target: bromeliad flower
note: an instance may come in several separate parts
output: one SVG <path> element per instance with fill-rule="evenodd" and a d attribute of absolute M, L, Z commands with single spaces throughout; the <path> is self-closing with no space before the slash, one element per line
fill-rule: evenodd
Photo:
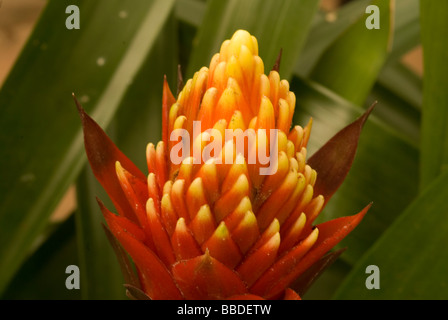
<path fill-rule="evenodd" d="M 370 206 L 356 215 L 337 219 L 314 226 L 313 222 L 344 179 L 352 163 L 361 129 L 371 110 L 341 131 L 308 160 L 306 148 L 311 129 L 311 120 L 305 127 L 291 126 L 296 100 L 288 82 L 280 79 L 277 66 L 265 76 L 263 62 L 259 56 L 257 40 L 246 31 L 240 30 L 221 45 L 221 51 L 212 58 L 209 68 L 203 67 L 189 80 L 175 100 L 165 80 L 163 90 L 162 141 L 155 146 L 149 143 L 146 153 L 149 175 L 144 175 L 115 145 L 77 103 L 83 124 L 86 152 L 94 174 L 110 196 L 118 214 L 113 214 L 100 202 L 100 206 L 108 226 L 107 233 L 118 252 L 126 251 L 135 263 L 137 275 L 132 272 L 125 254 L 118 254 L 133 296 L 155 299 L 300 299 L 299 293 L 289 287 L 299 278 L 298 292 L 302 294 L 304 283 L 315 276 L 325 254 L 358 225 Z"/>

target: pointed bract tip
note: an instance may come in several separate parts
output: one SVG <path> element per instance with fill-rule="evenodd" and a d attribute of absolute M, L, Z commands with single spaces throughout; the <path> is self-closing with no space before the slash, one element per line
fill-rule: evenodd
<path fill-rule="evenodd" d="M 370 115 L 378 103 L 378 101 L 374 101 L 370 107 L 365 111 L 363 115 L 361 115 L 360 119 L 362 119 L 361 122 L 361 126 L 363 126 Z"/>
<path fill-rule="evenodd" d="M 75 93 L 72 92 L 72 96 L 73 98 L 78 111 L 78 114 L 83 121 L 86 115 L 85 111 L 80 103 L 77 99 Z"/>
<path fill-rule="evenodd" d="M 378 101 L 374 101 L 370 107 L 369 107 L 365 113 L 366 114 L 368 115 L 366 116 L 370 115 L 370 114 L 374 109 L 378 103 Z"/>
<path fill-rule="evenodd" d="M 102 211 L 105 209 L 106 209 L 106 208 L 103 202 L 97 197 L 96 196 L 96 200 L 99 206 Z"/>
<path fill-rule="evenodd" d="M 272 71 L 276 71 L 279 72 L 280 66 L 282 55 L 283 49 L 281 48 L 274 65 L 272 69 Z"/>
<path fill-rule="evenodd" d="M 122 285 L 126 288 L 126 294 L 130 299 L 135 300 L 151 300 L 151 298 L 144 292 L 139 288 L 130 284 L 126 284 Z"/>
<path fill-rule="evenodd" d="M 183 90 L 184 84 L 182 73 L 182 69 L 180 63 L 178 66 L 178 70 L 177 75 L 178 75 L 177 92 L 177 96 Z"/>
<path fill-rule="evenodd" d="M 310 118 L 306 126 L 307 127 L 309 127 L 311 131 L 311 129 L 313 124 L 313 117 L 310 117 Z"/>

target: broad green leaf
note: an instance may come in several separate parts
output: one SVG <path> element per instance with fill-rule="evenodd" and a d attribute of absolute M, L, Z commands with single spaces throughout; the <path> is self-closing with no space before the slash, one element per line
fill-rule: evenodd
<path fill-rule="evenodd" d="M 402 63 L 402 58 L 405 53 L 417 46 L 420 42 L 420 26 L 419 19 L 420 15 L 419 4 L 419 0 L 396 0 L 393 41 L 392 47 L 385 64 L 378 76 L 377 81 L 371 93 L 371 99 L 367 103 L 368 106 L 372 100 L 377 100 L 386 104 L 383 109 L 380 104 L 376 111 L 380 118 L 392 126 L 396 128 L 415 142 L 419 142 L 420 113 L 422 102 L 422 82 L 421 77 L 417 75 Z"/>
<path fill-rule="evenodd" d="M 445 172 L 425 189 L 421 194 L 400 216 L 366 254 L 358 262 L 349 276 L 335 295 L 335 299 L 448 299 L 448 258 L 446 254 L 446 247 L 448 240 L 448 225 L 446 200 L 448 196 L 448 173 Z M 368 290 L 365 285 L 368 275 L 365 268 L 370 265 L 376 265 L 379 269 L 379 289 Z"/>
<path fill-rule="evenodd" d="M 205 6 L 206 8 L 205 2 L 198 0 L 176 0 L 176 4 L 175 9 L 176 16 L 179 20 L 184 21 L 196 27 L 200 25 L 202 21 L 203 17 L 205 13 Z"/>
<path fill-rule="evenodd" d="M 321 11 L 315 18 L 298 62 L 295 69 L 295 74 L 304 77 L 306 77 L 318 61 L 325 50 L 342 34 L 358 20 L 363 18 L 366 19 L 365 10 L 372 0 L 360 0 L 349 2 L 334 11 L 328 12 Z M 394 28 L 392 46 L 389 54 L 387 57 L 387 62 L 395 62 L 411 49 L 418 45 L 420 41 L 419 6 L 419 0 L 396 0 Z"/>
<path fill-rule="evenodd" d="M 387 63 L 378 77 L 377 82 L 381 86 L 386 88 L 398 98 L 410 105 L 410 107 L 416 111 L 420 112 L 422 103 L 422 79 L 402 63 L 400 62 L 391 62 Z"/>
<path fill-rule="evenodd" d="M 420 136 L 421 106 L 422 94 L 421 79 L 400 63 L 390 63 L 385 67 L 379 76 L 378 80 L 368 97 L 366 105 L 370 104 L 374 101 L 380 102 L 375 110 L 375 114 L 390 126 L 394 128 L 402 134 L 413 145 L 419 146 Z"/>
<path fill-rule="evenodd" d="M 328 12 L 319 11 L 314 20 L 304 45 L 303 52 L 301 53 L 295 68 L 295 75 L 303 77 L 307 77 L 312 69 L 319 60 L 320 57 L 327 48 L 343 33 L 361 17 L 364 15 L 366 7 L 370 4 L 370 0 L 359 0 L 357 1 L 351 1 L 334 11 Z"/>
<path fill-rule="evenodd" d="M 357 152 L 351 169 L 346 179 L 339 190 L 333 196 L 319 217 L 319 222 L 325 221 L 342 216 L 352 215 L 358 212 L 369 203 L 374 203 L 358 227 L 342 241 L 342 246 L 348 246 L 348 250 L 340 257 L 351 263 L 355 261 L 370 247 L 414 197 L 417 191 L 417 183 L 418 157 L 417 146 L 412 145 L 392 128 L 376 117 L 375 110 L 370 116 L 365 125 L 361 134 Z M 291 90 L 295 92 L 297 99 L 296 112 L 293 123 L 304 126 L 312 116 L 313 126 L 307 150 L 309 157 L 338 131 L 353 121 L 361 115 L 363 110 L 320 85 L 294 78 L 291 84 Z"/>
<path fill-rule="evenodd" d="M 0 293 L 26 257 L 33 242 L 46 225 L 48 217 L 64 193 L 80 171 L 84 162 L 81 127 L 70 94 L 75 92 L 88 111 L 104 126 L 110 121 L 129 85 L 137 73 L 174 5 L 174 1 L 159 0 L 105 1 L 59 1 L 54 0 L 49 2 L 26 46 L 0 92 L 0 104 L 2 111 L 0 122 L 0 148 L 7 151 L 1 159 L 0 210 L 0 270 Z M 81 22 L 79 30 L 70 30 L 64 25 L 68 16 L 65 12 L 68 5 L 79 5 Z"/>
<path fill-rule="evenodd" d="M 109 134 L 120 149 L 139 166 L 142 171 L 146 173 L 146 145 L 150 142 L 156 143 L 160 139 L 161 127 L 160 123 L 161 115 L 162 88 L 164 74 L 175 83 L 177 75 L 177 40 L 174 20 L 170 18 L 160 33 L 148 57 L 136 76 L 133 83 L 127 92 L 109 128 Z M 87 166 L 77 184 L 79 209 L 77 213 L 77 228 L 80 252 L 81 269 L 84 276 L 81 290 L 85 299 L 121 299 L 126 297 L 123 278 L 119 265 L 101 225 L 104 221 L 96 197 L 105 203 L 110 210 L 114 209 L 108 196 L 92 174 L 91 169 Z"/>
<path fill-rule="evenodd" d="M 162 127 L 161 121 L 162 117 L 162 98 L 164 75 L 166 77 L 172 92 L 176 95 L 178 76 L 177 72 L 179 51 L 178 44 L 179 40 L 177 34 L 176 23 L 172 16 L 170 17 L 159 34 L 156 42 L 147 59 L 137 75 L 134 83 L 127 92 L 118 110 L 116 115 L 107 131 L 113 140 L 122 151 L 145 173 L 147 172 L 146 151 L 147 144 L 151 142 L 155 144 L 161 139 Z"/>
<path fill-rule="evenodd" d="M 180 53 L 178 58 L 182 73 L 184 76 L 185 69 L 188 65 L 193 45 L 196 41 L 195 39 L 197 30 L 201 24 L 206 11 L 206 1 L 200 0 L 176 0 L 175 12 L 177 20 L 179 36 L 178 39 L 179 51 Z"/>
<path fill-rule="evenodd" d="M 57 229 L 53 230 L 46 241 L 33 253 L 21 267 L 14 278 L 10 283 L 3 296 L 3 299 L 10 300 L 76 300 L 80 298 L 80 290 L 68 290 L 66 286 L 66 280 L 71 274 L 66 273 L 66 268 L 71 265 L 79 265 L 79 260 L 77 254 L 77 244 L 75 230 L 75 220 L 73 214 L 69 218 L 59 224 Z M 82 271 L 80 271 L 81 281 L 83 276 Z"/>
<path fill-rule="evenodd" d="M 447 89 L 448 83 L 448 44 L 446 40 L 446 30 L 448 30 L 448 21 L 447 17 L 448 7 L 448 1 L 421 1 L 421 33 L 423 49 L 424 63 L 423 98 L 422 124 L 421 143 L 421 166 L 420 170 L 421 178 L 421 190 L 425 187 L 443 171 L 448 168 L 448 93 Z"/>
<path fill-rule="evenodd" d="M 393 41 L 390 53 L 387 58 L 388 62 L 396 62 L 402 58 L 402 56 L 415 47 L 420 44 L 420 28 L 419 17 L 420 13 L 419 6 L 419 0 L 395 0 L 395 17 L 393 25 L 394 31 L 393 36 Z"/>
<path fill-rule="evenodd" d="M 197 69 L 208 64 L 214 53 L 219 52 L 222 41 L 229 39 L 236 30 L 245 29 L 257 38 L 259 46 L 259 55 L 264 59 L 265 70 L 269 71 L 273 67 L 280 50 L 284 49 L 280 69 L 281 77 L 287 79 L 291 76 L 295 62 L 301 50 L 319 2 L 315 0 L 281 0 L 277 1 L 261 0 L 232 0 L 226 1 L 212 0 L 208 2 L 205 15 L 197 36 L 197 45 L 194 49 L 188 68 L 187 74 L 190 78 Z"/>
<path fill-rule="evenodd" d="M 380 0 L 371 2 L 378 7 L 379 29 L 368 29 L 366 25 L 366 20 L 370 19 L 369 15 L 364 15 L 354 24 L 341 35 L 324 53 L 310 75 L 312 80 L 325 86 L 355 104 L 362 105 L 369 92 L 373 86 L 391 48 L 393 31 L 394 7 L 394 0 Z"/>
<path fill-rule="evenodd" d="M 414 74 L 399 61 L 403 54 L 418 44 L 420 39 L 419 12 L 419 0 L 396 0 L 396 17 L 394 25 L 393 44 L 390 52 L 387 56 L 387 61 L 380 73 L 365 105 L 367 108 L 375 101 L 381 102 L 376 106 L 375 114 L 384 121 L 397 129 L 417 144 L 419 140 L 420 112 L 422 97 L 421 79 Z M 326 49 L 353 24 L 362 17 L 366 18 L 365 10 L 371 1 L 352 1 L 331 12 L 321 12 L 317 15 L 295 69 L 295 74 L 303 77 L 307 76 Z"/>

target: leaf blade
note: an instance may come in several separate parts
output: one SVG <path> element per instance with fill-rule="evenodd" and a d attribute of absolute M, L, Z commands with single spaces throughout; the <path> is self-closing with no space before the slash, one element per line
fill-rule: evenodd
<path fill-rule="evenodd" d="M 448 165 L 448 93 L 446 89 L 448 82 L 448 67 L 446 63 L 448 56 L 448 45 L 446 44 L 444 31 L 448 28 L 448 23 L 445 13 L 448 8 L 448 3 L 442 2 L 436 4 L 425 1 L 420 1 L 421 15 L 422 40 L 425 72 L 423 83 L 423 100 L 422 123 L 421 150 L 421 166 L 420 170 L 421 178 L 421 188 L 422 190 L 443 171 L 447 169 Z"/>
<path fill-rule="evenodd" d="M 375 1 L 371 2 L 378 7 L 381 19 L 380 29 L 368 30 L 365 24 L 365 16 L 362 17 L 339 37 L 324 53 L 310 75 L 312 80 L 321 84 L 332 90 L 353 103 L 358 105 L 362 105 L 373 85 L 384 63 L 391 46 L 394 14 L 393 8 L 394 0 L 388 1 Z"/>
<path fill-rule="evenodd" d="M 445 299 L 448 295 L 448 275 L 446 271 L 448 267 L 448 260 L 444 254 L 448 237 L 448 221 L 445 216 L 446 200 L 448 193 L 448 174 L 444 173 L 429 186 L 421 194 L 400 216 L 356 265 L 351 273 L 335 295 L 335 299 Z M 366 268 L 370 265 L 377 265 L 380 270 L 380 290 L 369 290 L 365 287 L 366 275 Z"/>
<path fill-rule="evenodd" d="M 0 104 L 2 108 L 0 146 L 9 153 L 1 162 L 1 173 L 0 238 L 3 245 L 0 251 L 1 262 L 0 293 L 26 256 L 32 242 L 46 224 L 46 220 L 64 193 L 80 171 L 85 160 L 82 154 L 82 139 L 79 123 L 67 98 L 72 91 L 79 92 L 81 99 L 88 100 L 89 108 L 102 125 L 106 125 L 112 117 L 124 93 L 154 41 L 155 37 L 173 6 L 174 1 L 157 1 L 134 1 L 109 1 L 81 1 L 77 3 L 83 13 L 83 25 L 79 32 L 72 33 L 65 28 L 65 7 L 73 2 L 65 1 L 50 1 L 26 47 L 0 92 Z M 128 20 L 120 18 L 119 12 L 126 9 Z M 58 115 L 55 121 L 49 121 L 49 115 Z M 21 201 L 23 194 L 27 194 L 27 201 Z M 111 26 L 110 19 L 117 22 Z"/>
<path fill-rule="evenodd" d="M 375 114 L 371 114 L 363 129 L 360 139 L 356 156 L 350 171 L 342 185 L 334 195 L 318 218 L 320 222 L 355 213 L 367 203 L 375 202 L 364 221 L 342 242 L 349 249 L 340 257 L 346 262 L 352 264 L 367 250 L 417 194 L 418 179 L 416 173 L 418 169 L 418 146 L 412 144 L 399 133 L 378 118 Z M 318 149 L 339 130 L 361 115 L 362 111 L 358 107 L 318 84 L 300 79 L 294 78 L 291 84 L 291 88 L 298 97 L 294 123 L 299 124 L 307 123 L 311 116 L 313 120 L 313 128 L 307 148 L 309 154 L 313 154 Z"/>

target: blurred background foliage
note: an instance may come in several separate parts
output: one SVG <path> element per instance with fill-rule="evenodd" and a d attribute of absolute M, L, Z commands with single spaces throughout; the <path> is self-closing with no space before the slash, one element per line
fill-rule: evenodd
<path fill-rule="evenodd" d="M 361 225 L 339 245 L 348 248 L 305 295 L 306 299 L 448 299 L 448 202 L 448 63 L 448 41 L 448 1 L 390 0 L 339 1 L 335 0 L 94 0 L 4 0 L 0 12 L 0 151 L 0 295 L 5 299 L 125 299 L 121 272 L 101 226 L 102 218 L 94 196 L 107 202 L 107 197 L 86 166 L 80 122 L 71 95 L 73 91 L 85 108 L 130 158 L 144 170 L 146 143 L 160 140 L 161 98 L 163 75 L 167 77 L 174 93 L 177 85 L 177 65 L 181 65 L 184 79 L 188 79 L 218 51 L 220 43 L 242 27 L 257 37 L 267 73 L 273 65 L 281 47 L 284 52 L 279 74 L 289 81 L 297 97 L 295 124 L 305 125 L 313 116 L 313 130 L 309 146 L 309 156 L 341 128 L 351 122 L 376 100 L 378 105 L 365 126 L 353 167 L 344 183 L 320 217 L 323 221 L 355 213 L 372 201 L 373 206 Z M 81 290 L 67 290 L 65 268 L 72 264 L 80 266 Z M 71 4 L 79 5 L 81 22 L 80 30 L 67 30 L 65 8 Z M 380 10 L 380 30 L 368 30 L 365 26 L 366 6 L 376 4 Z M 365 285 L 368 265 L 377 265 L 380 270 L 380 290 L 368 290 Z"/>

